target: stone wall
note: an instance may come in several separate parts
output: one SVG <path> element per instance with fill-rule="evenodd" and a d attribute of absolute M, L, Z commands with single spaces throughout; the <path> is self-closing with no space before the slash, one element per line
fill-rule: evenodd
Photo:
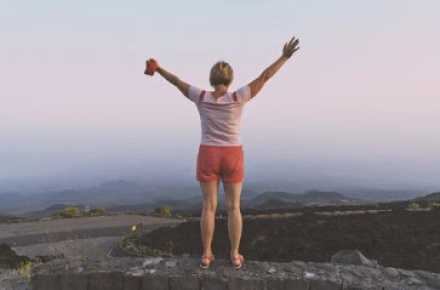
<path fill-rule="evenodd" d="M 33 270 L 31 283 L 34 290 L 165 290 L 245 290 L 249 289 L 262 290 L 342 290 L 380 289 L 391 290 L 421 290 L 440 289 L 440 274 L 431 273 L 423 271 L 412 271 L 378 266 L 360 266 L 331 263 L 319 263 L 295 261 L 287 263 L 282 263 L 247 261 L 242 269 L 238 270 L 233 269 L 228 260 L 216 258 L 210 269 L 205 270 L 198 267 L 198 258 L 184 256 L 164 258 L 131 258 L 127 257 L 119 258 L 110 257 L 103 260 L 91 260 L 82 258 L 65 260 L 57 259 L 45 264 L 38 265 Z"/>

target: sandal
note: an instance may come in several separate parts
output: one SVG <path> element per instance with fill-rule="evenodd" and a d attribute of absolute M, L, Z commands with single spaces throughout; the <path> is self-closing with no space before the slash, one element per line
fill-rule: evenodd
<path fill-rule="evenodd" d="M 201 257 L 200 266 L 201 268 L 205 269 L 209 268 L 210 265 L 215 259 L 214 255 L 204 255 Z"/>
<path fill-rule="evenodd" d="M 244 257 L 240 254 L 237 254 L 239 255 L 236 255 L 231 258 L 231 262 L 233 265 L 235 269 L 240 269 L 243 265 L 244 261 Z"/>

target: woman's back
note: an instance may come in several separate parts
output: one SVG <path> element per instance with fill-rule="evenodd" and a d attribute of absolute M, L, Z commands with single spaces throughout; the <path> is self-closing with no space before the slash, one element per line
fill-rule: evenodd
<path fill-rule="evenodd" d="M 241 118 L 243 106 L 250 100 L 250 90 L 249 86 L 245 86 L 233 93 L 227 92 L 222 96 L 216 97 L 210 92 L 202 90 L 190 85 L 188 96 L 197 106 L 201 121 L 201 144 L 207 145 L 226 146 L 241 146 L 240 130 Z"/>

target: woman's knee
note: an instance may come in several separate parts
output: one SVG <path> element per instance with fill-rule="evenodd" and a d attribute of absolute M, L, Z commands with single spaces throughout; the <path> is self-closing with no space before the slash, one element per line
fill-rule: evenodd
<path fill-rule="evenodd" d="M 239 202 L 235 202 L 233 203 L 228 203 L 226 206 L 226 210 L 227 208 L 228 213 L 240 212 L 240 204 Z"/>
<path fill-rule="evenodd" d="M 203 182 L 200 183 L 203 195 L 203 201 L 202 206 L 204 211 L 215 212 L 217 207 L 217 198 L 219 183 L 218 181 L 211 181 L 213 182 L 201 183 Z"/>
<path fill-rule="evenodd" d="M 204 201 L 203 202 L 203 210 L 210 212 L 215 212 L 217 208 L 217 203 L 216 201 L 206 200 Z"/>

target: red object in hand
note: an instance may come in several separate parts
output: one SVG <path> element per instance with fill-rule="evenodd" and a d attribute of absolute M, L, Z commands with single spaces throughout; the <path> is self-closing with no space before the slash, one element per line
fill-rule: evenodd
<path fill-rule="evenodd" d="M 158 67 L 158 64 L 156 60 L 152 58 L 147 61 L 147 65 L 146 69 L 144 73 L 152 76 L 156 71 Z"/>

